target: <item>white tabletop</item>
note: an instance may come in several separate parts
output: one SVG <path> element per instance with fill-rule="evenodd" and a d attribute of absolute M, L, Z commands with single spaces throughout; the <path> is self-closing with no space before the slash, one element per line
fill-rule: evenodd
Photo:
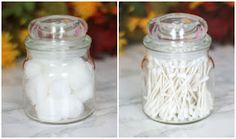
<path fill-rule="evenodd" d="M 16 67 L 2 71 L 2 82 L 3 86 L 2 93 L 2 136 L 7 137 L 33 137 L 37 136 L 44 137 L 83 137 L 87 136 L 92 137 L 112 137 L 117 135 L 116 130 L 117 132 L 117 91 L 116 62 L 116 58 L 114 57 L 112 58 L 107 58 L 103 61 L 96 61 L 96 112 L 88 118 L 80 122 L 64 125 L 56 125 L 42 124 L 32 120 L 27 117 L 24 113 L 22 108 L 23 104 L 22 97 L 23 91 L 21 83 L 22 79 L 22 75 L 21 62 L 18 63 Z"/>
<path fill-rule="evenodd" d="M 141 101 L 142 95 L 141 88 L 142 84 L 140 63 L 143 57 L 144 53 L 144 49 L 141 44 L 127 49 L 124 55 L 120 57 L 120 88 L 119 92 L 120 98 L 120 112 L 119 116 L 120 122 L 119 128 L 121 137 L 139 136 L 144 137 L 148 136 L 157 137 L 222 137 L 230 137 L 234 136 L 234 50 L 232 46 L 217 46 L 215 49 L 210 51 L 210 53 L 214 60 L 216 65 L 215 72 L 215 79 L 216 83 L 214 97 L 215 95 L 215 109 L 212 115 L 206 119 L 196 123 L 185 125 L 172 125 L 162 124 L 149 119 L 145 115 L 142 110 L 142 106 Z"/>

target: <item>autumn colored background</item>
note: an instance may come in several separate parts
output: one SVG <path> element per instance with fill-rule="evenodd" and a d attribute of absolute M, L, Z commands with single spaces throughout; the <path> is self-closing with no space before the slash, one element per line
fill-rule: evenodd
<path fill-rule="evenodd" d="M 229 44 L 234 45 L 234 2 L 152 2 L 121 2 L 119 10 L 120 27 L 119 40 L 119 49 L 121 54 L 125 52 L 125 49 L 133 44 L 138 43 L 142 43 L 143 38 L 147 33 L 146 25 L 148 24 L 148 21 L 154 17 L 169 13 L 176 12 L 181 12 L 193 14 L 197 15 L 203 18 L 207 21 L 208 25 L 208 32 L 212 38 L 213 42 L 211 47 L 213 48 L 216 43 L 220 44 L 222 46 Z"/>
<path fill-rule="evenodd" d="M 30 21 L 38 17 L 56 14 L 67 14 L 84 18 L 87 22 L 89 27 L 88 33 L 93 39 L 91 50 L 92 55 L 98 59 L 102 59 L 105 55 L 115 56 L 117 49 L 116 45 L 117 41 L 116 33 L 117 27 L 116 14 L 116 2 L 59 2 L 3 2 L 2 7 L 3 8 L 2 15 L 2 25 L 3 29 L 2 36 L 2 67 L 11 67 L 16 61 L 18 59 L 25 56 L 25 51 L 24 40 L 28 34 L 27 27 Z M 208 23 L 209 28 L 208 33 L 212 36 L 213 42 L 212 49 L 216 43 L 223 45 L 230 44 L 234 45 L 234 2 L 120 2 L 119 13 L 120 24 L 119 41 L 119 49 L 122 55 L 125 51 L 125 49 L 132 45 L 132 44 L 141 43 L 143 38 L 147 33 L 146 26 L 149 20 L 154 17 L 173 12 L 184 12 L 198 15 L 205 19 Z"/>
<path fill-rule="evenodd" d="M 59 2 L 61 3 L 55 2 L 3 2 L 2 5 L 2 62 L 2 67 L 7 68 L 13 66 L 17 61 L 19 59 L 25 56 L 26 52 L 24 44 L 25 39 L 28 34 L 27 27 L 30 21 L 36 18 L 44 16 L 51 15 L 59 14 L 76 16 L 85 19 L 88 24 L 88 33 L 91 37 L 93 39 L 92 43 L 91 52 L 92 56 L 98 59 L 101 59 L 105 56 L 116 56 L 117 50 L 117 12 L 116 2 Z"/>

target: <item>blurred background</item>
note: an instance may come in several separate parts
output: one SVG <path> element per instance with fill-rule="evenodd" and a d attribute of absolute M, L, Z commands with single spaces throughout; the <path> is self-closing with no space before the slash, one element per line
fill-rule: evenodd
<path fill-rule="evenodd" d="M 121 2 L 119 9 L 120 15 L 119 13 L 120 24 L 119 43 L 120 53 L 123 54 L 127 48 L 133 44 L 142 43 L 144 37 L 147 33 L 146 27 L 150 19 L 154 17 L 169 13 L 176 12 L 181 12 L 194 14 L 199 16 L 203 18 L 207 21 L 208 25 L 208 34 L 213 38 L 213 42 L 211 47 L 213 48 L 216 43 L 222 46 L 229 44 L 234 45 L 234 2 L 152 2 Z"/>
<path fill-rule="evenodd" d="M 59 2 L 61 3 L 55 2 L 3 2 L 2 5 L 2 67 L 7 68 L 11 67 L 16 64 L 17 60 L 26 56 L 26 50 L 24 45 L 24 41 L 28 34 L 27 27 L 31 20 L 39 17 L 56 14 L 70 15 L 80 17 L 86 20 L 88 24 L 88 34 L 91 36 L 92 40 L 91 55 L 97 59 L 102 59 L 108 56 L 116 56 L 117 50 L 117 11 L 116 2 Z"/>

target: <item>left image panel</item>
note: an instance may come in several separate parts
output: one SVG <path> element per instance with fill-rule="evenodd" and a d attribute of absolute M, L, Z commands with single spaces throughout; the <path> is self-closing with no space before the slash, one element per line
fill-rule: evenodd
<path fill-rule="evenodd" d="M 5 137 L 117 137 L 117 132 L 117 52 L 117 2 L 2 2 L 2 136 Z"/>

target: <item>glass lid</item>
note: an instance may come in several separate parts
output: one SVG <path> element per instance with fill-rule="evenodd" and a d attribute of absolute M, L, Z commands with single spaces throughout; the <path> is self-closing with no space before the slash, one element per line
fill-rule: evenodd
<path fill-rule="evenodd" d="M 173 14 L 169 14 L 162 16 L 154 18 L 149 22 L 147 27 L 148 29 L 148 34 L 144 39 L 144 43 L 146 47 L 153 50 L 171 52 L 178 52 L 193 51 L 210 47 L 211 39 L 209 35 L 207 35 L 207 31 L 208 27 L 206 21 L 200 17 L 194 15 L 183 13 L 171 13 Z"/>
<path fill-rule="evenodd" d="M 88 28 L 87 24 L 83 19 L 76 17 L 64 15 L 51 15 L 53 16 L 49 16 L 38 18 L 34 20 L 30 23 L 28 27 L 29 35 L 25 42 L 25 43 L 28 48 L 35 49 L 43 50 L 54 49 L 68 49 L 72 47 L 84 47 L 91 43 L 91 38 L 87 35 L 86 35 Z"/>

